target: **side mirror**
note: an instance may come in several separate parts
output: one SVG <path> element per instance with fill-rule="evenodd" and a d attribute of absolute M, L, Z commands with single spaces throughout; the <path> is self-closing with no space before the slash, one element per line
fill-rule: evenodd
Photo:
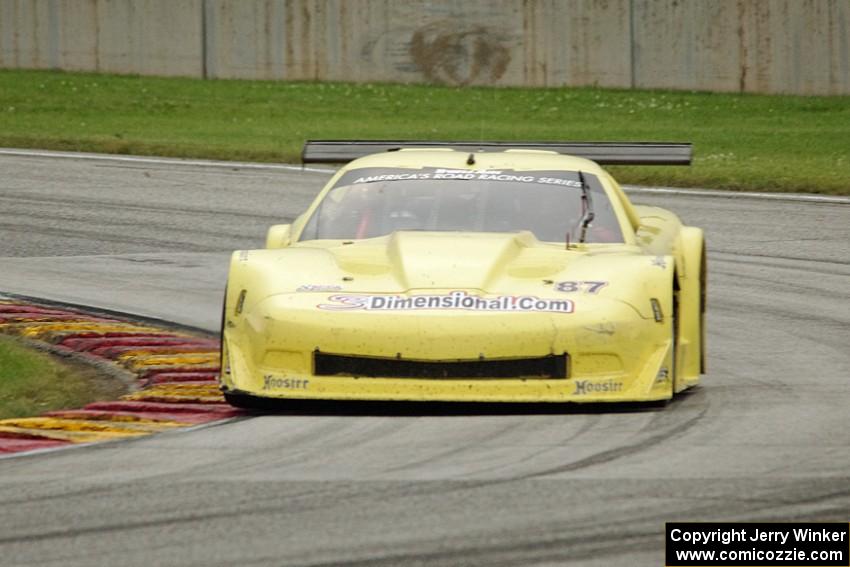
<path fill-rule="evenodd" d="M 291 243 L 291 224 L 283 224 L 281 225 L 274 225 L 268 229 L 265 248 L 268 249 L 276 249 L 288 247 Z"/>

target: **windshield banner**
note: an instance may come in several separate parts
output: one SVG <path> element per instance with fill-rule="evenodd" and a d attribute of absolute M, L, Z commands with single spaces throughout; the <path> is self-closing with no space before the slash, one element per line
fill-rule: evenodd
<path fill-rule="evenodd" d="M 335 186 L 357 185 L 367 183 L 418 180 L 460 180 L 539 184 L 550 185 L 559 185 L 577 188 L 582 188 L 577 172 L 559 171 L 522 171 L 501 169 L 497 170 L 482 170 L 431 168 L 414 169 L 406 168 L 363 168 L 350 171 L 341 177 Z"/>

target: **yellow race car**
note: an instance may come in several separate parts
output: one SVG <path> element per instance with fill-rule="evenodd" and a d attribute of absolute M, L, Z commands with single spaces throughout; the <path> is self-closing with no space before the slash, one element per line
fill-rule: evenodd
<path fill-rule="evenodd" d="M 291 224 L 270 227 L 265 249 L 236 251 L 232 256 L 224 307 L 220 385 L 228 402 L 243 408 L 289 399 L 524 402 L 587 402 L 662 401 L 697 383 L 704 369 L 705 249 L 702 229 L 684 226 L 674 214 L 661 208 L 632 205 L 619 185 L 599 164 L 689 164 L 690 144 L 389 142 L 317 141 L 305 145 L 304 162 L 345 162 L 305 212 Z"/>

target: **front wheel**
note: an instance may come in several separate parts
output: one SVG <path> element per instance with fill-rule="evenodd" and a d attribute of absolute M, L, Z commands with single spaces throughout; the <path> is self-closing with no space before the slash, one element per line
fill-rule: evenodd
<path fill-rule="evenodd" d="M 239 394 L 224 392 L 223 395 L 227 403 L 234 407 L 249 410 L 266 410 L 271 409 L 274 405 L 274 401 L 245 394 Z"/>
<path fill-rule="evenodd" d="M 669 370 L 669 377 L 671 385 L 671 397 L 676 395 L 677 390 L 679 354 L 678 356 L 679 345 L 679 295 L 678 286 L 674 286 L 672 293 L 671 333 L 672 348 L 671 361 L 671 366 Z"/>

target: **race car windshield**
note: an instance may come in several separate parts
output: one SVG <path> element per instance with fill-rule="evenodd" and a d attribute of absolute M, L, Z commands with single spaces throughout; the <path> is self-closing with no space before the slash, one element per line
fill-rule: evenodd
<path fill-rule="evenodd" d="M 557 171 L 471 170 L 384 168 L 365 168 L 350 171 L 342 176 L 321 202 L 302 232 L 301 240 L 326 239 L 352 240 L 384 236 L 400 230 L 485 232 L 531 231 L 539 240 L 553 242 L 578 241 L 584 209 L 579 172 Z M 586 242 L 623 242 L 623 236 L 611 203 L 596 176 L 584 172 L 584 178 L 592 197 L 594 215 L 585 237 Z"/>

